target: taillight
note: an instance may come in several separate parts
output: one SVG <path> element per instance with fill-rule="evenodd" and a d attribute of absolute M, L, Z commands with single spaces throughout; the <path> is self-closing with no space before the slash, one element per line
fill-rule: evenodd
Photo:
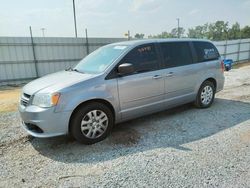
<path fill-rule="evenodd" d="M 224 73 L 224 61 L 222 59 L 221 64 L 221 72 Z"/>

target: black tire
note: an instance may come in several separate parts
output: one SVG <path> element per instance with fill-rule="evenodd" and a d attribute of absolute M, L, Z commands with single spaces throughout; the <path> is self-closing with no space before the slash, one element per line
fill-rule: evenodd
<path fill-rule="evenodd" d="M 90 102 L 92 103 L 83 104 L 73 115 L 70 122 L 70 133 L 78 142 L 89 145 L 89 144 L 93 144 L 101 141 L 105 139 L 110 133 L 114 124 L 114 119 L 112 111 L 105 105 L 101 103 L 95 102 Z M 108 121 L 107 123 L 107 127 L 103 134 L 96 138 L 90 138 L 85 135 L 84 134 L 81 129 L 81 123 L 84 117 L 85 118 L 89 112 L 93 111 L 94 110 L 100 111 L 104 112 L 107 117 Z"/>
<path fill-rule="evenodd" d="M 195 103 L 195 106 L 199 108 L 206 108 L 210 107 L 214 100 L 215 92 L 215 87 L 213 83 L 207 80 L 208 81 L 204 81 L 200 87 L 198 92 L 197 95 Z M 213 94 L 212 92 L 212 97 L 210 101 L 208 102 L 210 103 L 204 104 L 204 102 L 202 102 L 202 98 L 201 96 L 203 91 L 206 86 L 211 87 Z"/>

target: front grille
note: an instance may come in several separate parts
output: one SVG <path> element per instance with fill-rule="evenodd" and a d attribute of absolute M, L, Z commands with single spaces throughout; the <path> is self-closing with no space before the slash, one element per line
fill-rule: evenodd
<path fill-rule="evenodd" d="M 23 96 L 28 99 L 30 98 L 30 95 L 29 95 L 25 93 L 23 93 Z"/>
<path fill-rule="evenodd" d="M 31 97 L 32 96 L 25 93 L 23 93 L 21 99 L 21 105 L 25 106 L 25 107 L 29 105 L 29 101 Z"/>

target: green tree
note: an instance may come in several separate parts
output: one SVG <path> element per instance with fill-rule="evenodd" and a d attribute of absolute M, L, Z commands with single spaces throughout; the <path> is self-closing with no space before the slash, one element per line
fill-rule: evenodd
<path fill-rule="evenodd" d="M 170 33 L 172 37 L 177 38 L 178 36 L 178 28 L 174 28 L 170 31 L 172 32 Z M 183 37 L 185 32 L 185 29 L 183 27 L 179 27 L 180 38 L 181 37 Z"/>
<path fill-rule="evenodd" d="M 224 40 L 227 38 L 228 32 L 228 22 L 220 21 L 216 21 L 218 22 L 206 24 L 199 26 L 197 26 L 188 30 L 188 37 L 193 38 L 204 38 L 212 40 Z"/>
<path fill-rule="evenodd" d="M 134 37 L 137 39 L 143 39 L 145 35 L 141 33 L 136 33 Z"/>
<path fill-rule="evenodd" d="M 187 34 L 189 38 L 206 38 L 207 36 L 206 37 L 207 31 L 207 24 L 206 24 L 202 26 L 197 26 L 194 28 L 192 28 L 188 29 L 188 34 Z"/>
<path fill-rule="evenodd" d="M 241 37 L 241 32 L 240 25 L 237 21 L 235 24 L 234 23 L 230 29 L 229 27 L 228 34 L 228 39 L 232 40 L 233 39 L 240 39 Z"/>
<path fill-rule="evenodd" d="M 227 39 L 228 31 L 228 22 L 220 21 L 216 21 L 215 23 L 209 24 L 208 29 L 208 39 L 217 41 L 221 40 L 225 40 Z"/>
<path fill-rule="evenodd" d="M 245 26 L 241 31 L 241 38 L 245 39 L 246 38 L 250 38 L 250 26 Z"/>
<path fill-rule="evenodd" d="M 225 40 L 229 39 L 230 40 L 242 38 L 250 38 L 250 26 L 245 26 L 245 27 L 241 29 L 239 23 L 237 22 L 230 27 L 229 26 L 228 22 L 221 21 L 217 21 L 214 23 L 205 23 L 207 24 L 197 26 L 193 28 L 189 28 L 188 31 L 187 36 L 190 38 L 205 38 L 207 39 L 216 41 Z M 160 34 L 154 36 L 150 35 L 149 38 L 174 38 L 178 37 L 178 30 L 177 28 L 173 28 L 170 33 L 165 31 Z M 180 28 L 180 33 L 181 37 L 183 37 L 185 32 L 184 28 Z"/>
<path fill-rule="evenodd" d="M 162 32 L 161 34 L 155 35 L 149 35 L 148 38 L 177 38 L 178 36 L 178 28 L 173 28 L 170 33 L 166 31 Z M 180 37 L 183 37 L 185 32 L 185 29 L 181 27 L 179 29 L 180 33 Z"/>
<path fill-rule="evenodd" d="M 148 38 L 173 38 L 174 36 L 172 34 L 165 31 L 160 34 L 156 35 L 149 35 Z"/>

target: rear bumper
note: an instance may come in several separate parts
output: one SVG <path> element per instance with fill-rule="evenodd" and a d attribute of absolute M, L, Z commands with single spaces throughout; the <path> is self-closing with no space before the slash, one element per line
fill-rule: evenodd
<path fill-rule="evenodd" d="M 220 79 L 217 79 L 217 85 L 216 92 L 218 92 L 222 90 L 223 90 L 224 86 L 225 78 L 223 75 Z"/>
<path fill-rule="evenodd" d="M 22 126 L 27 132 L 29 134 L 35 137 L 45 138 L 48 137 L 52 137 L 62 135 L 64 135 L 68 133 L 68 127 L 69 121 L 71 114 L 71 112 L 62 112 L 56 113 L 55 114 L 53 106 L 52 108 L 41 108 L 33 105 L 25 107 L 21 105 L 19 105 L 19 110 L 22 121 L 23 121 Z"/>

